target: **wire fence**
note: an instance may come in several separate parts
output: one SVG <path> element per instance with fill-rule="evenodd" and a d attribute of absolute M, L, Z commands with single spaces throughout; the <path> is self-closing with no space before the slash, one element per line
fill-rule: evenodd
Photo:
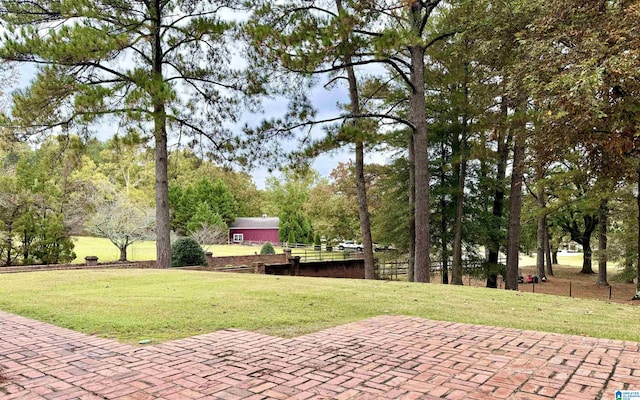
<path fill-rule="evenodd" d="M 588 280 L 577 280 L 575 281 L 550 277 L 547 282 L 519 283 L 518 290 L 524 292 L 582 298 L 601 300 L 630 301 L 636 292 L 636 287 L 635 283 L 623 282 L 611 282 L 607 285 L 596 285 L 592 279 Z M 504 287 L 502 282 L 500 282 L 500 288 Z"/>

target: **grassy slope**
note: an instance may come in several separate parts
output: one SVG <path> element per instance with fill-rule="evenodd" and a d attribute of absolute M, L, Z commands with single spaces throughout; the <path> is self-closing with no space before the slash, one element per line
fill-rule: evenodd
<path fill-rule="evenodd" d="M 190 336 L 226 328 L 238 328 L 285 336 L 293 336 L 382 314 L 408 315 L 434 319 L 567 333 L 627 340 L 640 341 L 640 335 L 634 322 L 640 318 L 640 308 L 632 306 L 560 297 L 479 288 L 377 281 L 288 277 L 187 271 L 133 270 L 66 271 L 0 275 L 0 309 L 91 334 L 132 342 L 144 339 L 159 341 Z"/>

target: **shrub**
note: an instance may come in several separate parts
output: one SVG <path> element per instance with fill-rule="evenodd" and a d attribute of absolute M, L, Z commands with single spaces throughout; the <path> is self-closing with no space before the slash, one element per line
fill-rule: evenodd
<path fill-rule="evenodd" d="M 273 246 L 270 242 L 266 242 L 261 248 L 260 253 L 262 255 L 267 255 L 276 254 L 275 250 Z"/>
<path fill-rule="evenodd" d="M 171 261 L 171 266 L 176 267 L 200 265 L 206 265 L 207 261 L 203 250 L 199 244 L 192 238 L 180 238 L 172 245 L 171 254 L 172 252 Z"/>

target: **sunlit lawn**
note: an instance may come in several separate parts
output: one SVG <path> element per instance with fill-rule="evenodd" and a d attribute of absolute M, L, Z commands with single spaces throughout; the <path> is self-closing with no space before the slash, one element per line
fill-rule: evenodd
<path fill-rule="evenodd" d="M 75 246 L 74 251 L 77 256 L 73 263 L 85 263 L 85 256 L 97 256 L 100 262 L 108 262 L 118 260 L 120 255 L 118 248 L 105 238 L 89 237 L 73 237 Z M 127 258 L 131 261 L 140 261 L 155 260 L 156 256 L 155 241 L 144 241 L 140 242 L 136 242 L 128 248 L 128 253 Z M 260 251 L 260 246 L 224 245 L 210 245 L 205 247 L 205 251 L 211 251 L 216 256 L 250 255 Z M 282 249 L 276 247 L 276 251 L 282 252 Z"/>
<path fill-rule="evenodd" d="M 119 256 L 119 251 L 107 238 L 87 237 L 81 237 L 77 236 L 73 238 L 75 246 L 74 251 L 77 256 L 73 263 L 85 263 L 85 256 L 97 256 L 100 262 L 108 262 L 118 260 Z M 212 252 L 214 256 L 219 256 L 250 255 L 260 252 L 260 246 L 248 246 L 232 244 L 230 245 L 212 245 L 206 246 L 205 250 Z M 128 260 L 133 261 L 141 261 L 154 260 L 156 256 L 155 241 L 136 242 L 128 248 Z M 578 253 L 559 254 L 559 264 L 565 265 L 582 266 L 582 254 Z M 294 255 L 307 256 L 319 258 L 321 254 L 310 249 L 293 249 Z M 525 254 L 521 254 L 520 259 L 520 266 L 526 266 L 535 265 L 536 259 Z M 340 258 L 342 252 L 336 251 L 329 253 L 322 251 L 322 257 L 330 258 L 331 256 Z M 376 257 L 390 257 L 390 254 L 384 253 L 376 253 Z M 282 253 L 282 247 L 275 247 L 276 253 Z"/>
<path fill-rule="evenodd" d="M 311 278 L 170 270 L 84 270 L 41 272 L 0 275 L 0 309 L 87 333 L 129 342 L 149 339 L 155 342 L 199 334 L 227 328 L 237 328 L 285 336 L 294 336 L 345 323 L 384 314 L 416 316 L 433 319 L 584 335 L 617 339 L 640 341 L 636 321 L 640 320 L 640 308 L 628 305 L 546 295 L 480 288 L 398 282 Z"/>

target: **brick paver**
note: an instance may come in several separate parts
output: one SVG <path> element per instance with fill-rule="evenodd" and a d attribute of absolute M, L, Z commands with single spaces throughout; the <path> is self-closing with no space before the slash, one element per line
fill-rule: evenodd
<path fill-rule="evenodd" d="M 638 343 L 437 321 L 397 316 L 382 316 L 291 339 L 280 338 L 232 329 L 151 346 L 137 347 L 89 336 L 0 311 L 0 366 L 8 380 L 0 385 L 0 399 L 133 399 L 437 399 L 613 399 L 615 390 L 640 390 L 640 355 Z"/>

